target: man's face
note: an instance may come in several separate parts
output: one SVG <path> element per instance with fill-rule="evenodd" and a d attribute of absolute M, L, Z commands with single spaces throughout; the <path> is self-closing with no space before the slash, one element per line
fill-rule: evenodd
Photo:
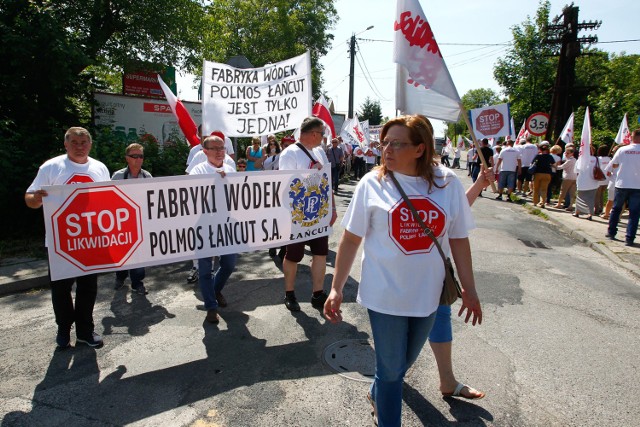
<path fill-rule="evenodd" d="M 324 136 L 324 129 L 319 128 L 317 129 L 311 130 L 301 135 L 301 138 L 304 134 L 305 142 L 313 147 L 318 146 L 323 142 Z"/>
<path fill-rule="evenodd" d="M 135 171 L 141 169 L 144 159 L 144 155 L 142 150 L 138 149 L 131 149 L 128 154 L 126 154 L 125 158 L 127 163 L 130 170 Z"/>
<path fill-rule="evenodd" d="M 69 138 L 65 140 L 64 145 L 68 156 L 71 161 L 78 163 L 86 163 L 92 144 L 87 135 L 76 135 L 70 134 Z"/>
<path fill-rule="evenodd" d="M 207 142 L 205 147 L 203 148 L 207 157 L 208 161 L 216 166 L 221 166 L 224 160 L 225 156 L 225 151 L 224 142 L 220 139 L 216 138 L 215 140 Z"/>

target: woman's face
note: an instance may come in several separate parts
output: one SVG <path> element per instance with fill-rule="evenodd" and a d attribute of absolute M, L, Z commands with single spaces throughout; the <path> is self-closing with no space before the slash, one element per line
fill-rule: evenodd
<path fill-rule="evenodd" d="M 394 125 L 389 128 L 382 143 L 384 147 L 383 152 L 386 167 L 390 170 L 408 175 L 415 175 L 417 163 L 417 159 L 421 157 L 425 149 L 424 144 L 413 145 L 410 139 L 410 133 L 407 127 L 398 125 Z"/>

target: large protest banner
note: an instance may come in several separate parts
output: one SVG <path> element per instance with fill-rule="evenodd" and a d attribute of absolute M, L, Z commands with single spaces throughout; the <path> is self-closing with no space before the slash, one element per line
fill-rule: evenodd
<path fill-rule="evenodd" d="M 274 64 L 259 68 L 239 69 L 225 64 L 204 61 L 202 87 L 202 104 L 203 134 L 208 134 L 216 129 L 228 136 L 244 137 L 270 134 L 299 127 L 303 119 L 311 115 L 312 94 L 310 57 L 307 51 L 305 54 Z"/>
<path fill-rule="evenodd" d="M 185 176 L 55 186 L 45 187 L 49 194 L 44 199 L 44 212 L 51 276 L 55 280 L 94 273 L 141 267 L 280 246 L 290 241 L 302 241 L 331 234 L 330 222 L 332 209 L 330 169 L 320 170 L 274 171 L 255 173 L 243 173 Z"/>

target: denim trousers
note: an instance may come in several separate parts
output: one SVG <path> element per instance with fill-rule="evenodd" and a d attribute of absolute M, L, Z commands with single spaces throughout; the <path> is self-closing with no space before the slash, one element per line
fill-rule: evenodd
<path fill-rule="evenodd" d="M 212 257 L 202 258 L 198 260 L 199 278 L 199 285 L 204 302 L 205 310 L 217 309 L 218 305 L 216 294 L 222 291 L 228 279 L 233 272 L 236 266 L 237 254 L 229 254 L 218 257 L 220 266 L 216 272 L 212 274 L 212 267 L 213 261 Z"/>
<path fill-rule="evenodd" d="M 435 312 L 427 317 L 411 317 L 390 315 L 368 310 L 374 342 L 376 358 L 376 365 L 375 378 L 370 390 L 372 398 L 376 405 L 379 427 L 393 427 L 401 425 L 402 394 L 403 380 L 406 372 L 416 360 L 428 337 L 436 316 Z"/>
<path fill-rule="evenodd" d="M 637 232 L 640 215 L 640 189 L 634 189 L 620 188 L 616 187 L 613 207 L 610 214 L 608 230 L 610 236 L 615 236 L 617 232 L 617 227 L 625 203 L 628 203 L 629 215 L 626 233 L 626 242 L 633 243 Z"/>
<path fill-rule="evenodd" d="M 127 270 L 116 271 L 116 279 L 124 281 L 129 276 L 131 280 L 131 288 L 135 289 L 143 285 L 142 281 L 144 280 L 146 274 L 144 267 Z"/>

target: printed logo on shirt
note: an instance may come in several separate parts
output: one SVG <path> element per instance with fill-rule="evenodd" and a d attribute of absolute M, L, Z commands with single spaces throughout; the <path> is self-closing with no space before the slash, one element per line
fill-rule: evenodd
<path fill-rule="evenodd" d="M 94 182 L 94 181 L 90 175 L 84 174 L 79 174 L 77 173 L 73 175 L 64 183 L 67 184 L 86 183 L 90 183 Z"/>
<path fill-rule="evenodd" d="M 389 230 L 389 234 L 391 238 L 401 251 L 407 255 L 430 252 L 435 245 L 431 239 L 423 230 L 419 222 L 415 220 L 411 210 L 402 198 L 396 204 L 388 213 Z M 445 211 L 434 202 L 427 198 L 414 196 L 409 198 L 423 221 L 431 230 L 436 237 L 442 236 L 445 232 L 446 216 Z"/>
<path fill-rule="evenodd" d="M 304 227 L 310 227 L 320 222 L 320 220 L 329 214 L 329 179 L 327 174 L 311 174 L 307 179 L 295 178 L 290 184 L 289 189 L 289 195 L 291 200 L 292 218 L 293 223 L 302 225 Z"/>

